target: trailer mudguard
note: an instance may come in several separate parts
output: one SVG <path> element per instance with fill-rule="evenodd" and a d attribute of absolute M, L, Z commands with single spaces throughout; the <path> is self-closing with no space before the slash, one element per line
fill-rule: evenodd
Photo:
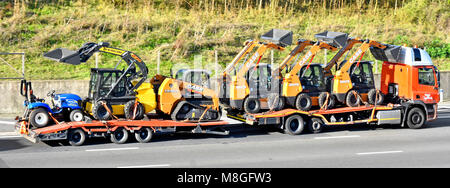
<path fill-rule="evenodd" d="M 47 110 L 49 112 L 53 113 L 53 112 L 49 105 L 45 103 L 39 102 L 34 102 L 36 103 L 32 103 L 28 104 L 27 108 L 30 109 L 39 108 L 43 108 Z"/>

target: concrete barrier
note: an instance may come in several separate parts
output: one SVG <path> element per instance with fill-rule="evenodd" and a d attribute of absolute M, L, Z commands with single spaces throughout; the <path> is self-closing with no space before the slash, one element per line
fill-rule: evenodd
<path fill-rule="evenodd" d="M 47 102 L 50 103 L 50 97 L 47 97 L 47 93 L 53 89 L 58 93 L 71 93 L 79 95 L 83 98 L 87 96 L 87 94 L 89 87 L 89 81 L 85 80 L 41 80 L 39 81 L 32 81 L 32 84 L 34 93 L 37 97 L 46 99 Z M 0 81 L 0 114 L 21 114 L 24 109 L 23 102 L 24 98 L 19 94 L 20 81 Z M 441 72 L 441 87 L 444 91 L 444 101 L 450 101 L 450 89 L 449 85 L 450 81 L 450 72 Z M 380 76 L 378 73 L 375 78 L 376 87 L 379 88 L 380 80 Z"/>

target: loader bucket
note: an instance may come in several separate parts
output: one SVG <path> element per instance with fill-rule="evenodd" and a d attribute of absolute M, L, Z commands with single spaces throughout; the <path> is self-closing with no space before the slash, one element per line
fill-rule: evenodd
<path fill-rule="evenodd" d="M 277 29 L 273 29 L 268 32 L 262 35 L 261 38 L 261 39 L 268 40 L 276 44 L 284 47 L 292 44 L 292 41 L 293 35 L 292 31 L 283 30 Z"/>
<path fill-rule="evenodd" d="M 336 32 L 328 31 L 324 31 L 326 32 L 319 33 L 315 35 L 315 39 L 316 37 L 318 40 L 334 46 L 337 47 L 343 47 L 346 45 L 348 38 L 348 34 L 346 33 Z"/>
<path fill-rule="evenodd" d="M 378 48 L 374 47 L 371 47 L 370 50 L 375 59 L 382 61 L 393 62 L 399 62 L 401 58 L 401 51 L 402 47 L 400 46 L 392 45 L 388 45 L 387 48 L 383 49 Z"/>
<path fill-rule="evenodd" d="M 81 63 L 80 60 L 80 56 L 78 52 L 79 51 L 74 51 L 63 48 L 60 48 L 53 50 L 46 53 L 43 56 L 47 58 L 52 60 L 66 63 L 74 65 L 77 65 Z"/>

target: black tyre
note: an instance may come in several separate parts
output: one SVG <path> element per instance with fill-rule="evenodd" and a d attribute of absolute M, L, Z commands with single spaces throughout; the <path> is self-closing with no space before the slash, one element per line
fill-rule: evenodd
<path fill-rule="evenodd" d="M 75 146 L 80 146 L 84 143 L 86 139 L 86 135 L 84 131 L 81 129 L 71 129 L 73 130 L 69 130 L 68 137 L 69 138 L 67 138 L 70 145 Z"/>
<path fill-rule="evenodd" d="M 304 129 L 304 121 L 302 117 L 298 115 L 293 115 L 289 117 L 285 120 L 284 126 L 285 132 L 291 135 L 298 135 L 302 133 Z"/>
<path fill-rule="evenodd" d="M 311 118 L 311 119 L 308 123 L 308 130 L 312 133 L 320 133 L 323 129 L 324 124 L 322 120 L 318 118 Z"/>
<path fill-rule="evenodd" d="M 102 101 L 99 101 L 93 106 L 92 111 L 93 117 L 98 120 L 108 120 L 112 118 L 112 114 L 109 113 L 106 108 L 102 105 Z M 113 110 L 111 105 L 107 104 L 107 106 L 113 114 Z"/>
<path fill-rule="evenodd" d="M 296 99 L 295 106 L 298 110 L 307 111 L 309 111 L 311 109 L 312 105 L 312 101 L 311 97 L 307 94 L 306 93 L 302 93 L 298 95 Z"/>
<path fill-rule="evenodd" d="M 84 119 L 84 113 L 79 109 L 75 109 L 77 110 L 72 110 L 69 116 L 70 121 L 75 122 L 80 121 L 84 121 L 85 117 Z"/>
<path fill-rule="evenodd" d="M 129 101 L 125 104 L 124 109 L 125 118 L 128 119 L 140 120 L 144 118 L 145 110 L 142 104 L 138 102 L 136 108 L 136 112 L 134 112 L 135 110 L 135 102 L 136 101 L 132 100 L 130 101 Z"/>
<path fill-rule="evenodd" d="M 146 143 L 150 141 L 152 139 L 153 133 L 152 129 L 151 129 L 147 127 L 142 127 L 141 129 L 134 132 L 135 137 L 138 142 L 142 143 Z"/>
<path fill-rule="evenodd" d="M 280 94 L 276 93 L 270 93 L 268 97 L 268 105 L 270 110 L 279 110 L 283 109 L 285 105 L 285 101 L 284 97 L 280 96 Z"/>
<path fill-rule="evenodd" d="M 336 102 L 336 100 L 335 96 L 331 94 L 326 92 L 323 92 L 319 95 L 318 99 L 318 103 L 320 108 L 325 107 L 324 105 L 326 101 L 327 102 L 326 109 L 332 109 L 334 106 Z M 328 96 L 328 101 L 327 99 Z"/>
<path fill-rule="evenodd" d="M 346 105 L 350 107 L 355 107 L 359 106 L 359 105 L 361 101 L 360 102 L 360 97 L 358 97 L 359 95 L 357 92 L 352 90 L 347 93 L 346 100 Z"/>
<path fill-rule="evenodd" d="M 43 108 L 36 108 L 31 111 L 29 118 L 29 120 L 32 126 L 38 128 L 44 127 L 48 125 L 50 121 L 50 115 L 49 115 L 47 110 Z"/>
<path fill-rule="evenodd" d="M 425 112 L 421 109 L 417 107 L 414 107 L 408 112 L 406 122 L 408 127 L 412 129 L 418 129 L 424 127 L 426 121 Z"/>
<path fill-rule="evenodd" d="M 260 112 L 261 108 L 260 101 L 256 98 L 252 98 L 248 97 L 244 100 L 243 107 L 245 112 L 250 113 L 256 113 Z"/>
<path fill-rule="evenodd" d="M 375 101 L 377 101 L 376 104 L 378 105 L 382 104 L 384 100 L 384 96 L 382 92 L 381 94 L 381 91 L 378 91 L 378 96 L 377 94 L 377 90 L 375 89 L 371 89 L 368 93 L 368 100 L 369 104 L 375 105 Z"/>
<path fill-rule="evenodd" d="M 118 144 L 122 144 L 126 142 L 128 138 L 128 134 L 129 135 L 127 130 L 123 128 L 118 128 L 113 132 L 112 132 L 110 136 L 111 142 Z"/>

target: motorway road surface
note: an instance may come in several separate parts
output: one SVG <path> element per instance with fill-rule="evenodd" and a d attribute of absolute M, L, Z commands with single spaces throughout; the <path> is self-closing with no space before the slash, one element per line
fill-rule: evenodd
<path fill-rule="evenodd" d="M 175 134 L 155 135 L 152 142 L 143 144 L 131 141 L 120 145 L 111 143 L 105 139 L 101 138 L 92 139 L 83 146 L 75 147 L 54 143 L 48 144 L 42 143 L 34 144 L 23 138 L 8 132 L 13 130 L 11 120 L 0 118 L 0 167 L 97 167 L 120 168 L 167 168 L 213 167 L 254 167 L 258 168 L 271 167 L 404 167 L 450 167 L 450 108 L 439 108 L 439 119 L 429 123 L 427 128 L 415 130 L 396 126 L 384 126 L 380 127 L 364 125 L 354 126 L 328 127 L 322 133 L 291 136 L 272 129 L 265 129 L 236 125 L 229 127 L 230 135 L 226 136 L 191 134 Z"/>

